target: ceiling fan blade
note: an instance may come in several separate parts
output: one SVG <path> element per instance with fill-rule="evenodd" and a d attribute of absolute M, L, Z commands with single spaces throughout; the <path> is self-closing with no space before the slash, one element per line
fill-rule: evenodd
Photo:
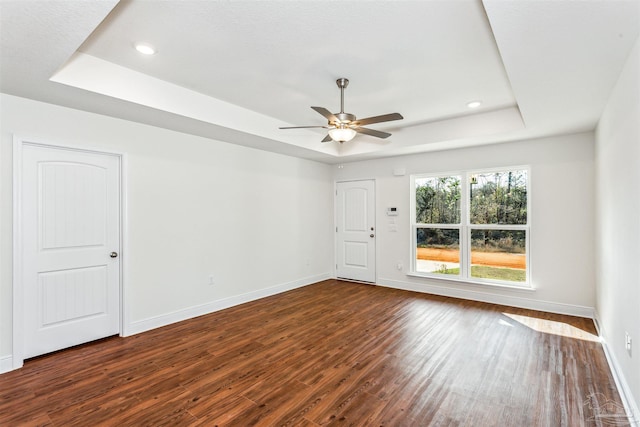
<path fill-rule="evenodd" d="M 296 129 L 313 128 L 329 128 L 326 126 L 295 126 L 293 127 L 281 127 L 278 129 Z"/>
<path fill-rule="evenodd" d="M 403 119 L 402 115 L 398 113 L 391 113 L 387 114 L 378 116 L 370 117 L 358 120 L 356 120 L 353 124 L 357 126 L 367 125 L 369 124 L 399 120 Z"/>
<path fill-rule="evenodd" d="M 323 140 L 321 142 L 323 143 L 332 141 L 332 138 L 327 134 Z"/>
<path fill-rule="evenodd" d="M 338 121 L 337 117 L 332 113 L 328 110 L 322 107 L 316 107 L 312 106 L 311 108 L 323 116 L 330 122 L 334 122 Z"/>
<path fill-rule="evenodd" d="M 354 128 L 353 128 L 356 132 L 376 137 L 381 138 L 386 138 L 392 135 L 389 133 L 384 132 L 366 128 L 360 127 L 356 127 Z"/>

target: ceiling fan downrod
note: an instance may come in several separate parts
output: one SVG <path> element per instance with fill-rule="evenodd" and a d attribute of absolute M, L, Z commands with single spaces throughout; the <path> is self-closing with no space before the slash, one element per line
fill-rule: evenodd
<path fill-rule="evenodd" d="M 340 89 L 341 96 L 340 107 L 340 112 L 335 115 L 339 122 L 338 124 L 348 124 L 355 121 L 356 119 L 355 115 L 344 112 L 344 89 L 349 85 L 349 80 L 345 78 L 340 78 L 335 81 L 337 85 Z"/>
<path fill-rule="evenodd" d="M 341 94 L 340 113 L 344 113 L 344 89 L 348 86 L 349 82 L 349 80 L 345 78 L 340 78 L 336 80 L 336 85 L 340 88 Z"/>

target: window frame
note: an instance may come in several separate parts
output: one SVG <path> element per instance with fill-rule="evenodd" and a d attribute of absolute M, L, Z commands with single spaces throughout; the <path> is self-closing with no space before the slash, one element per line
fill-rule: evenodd
<path fill-rule="evenodd" d="M 531 228 L 531 169 L 529 165 L 517 165 L 501 167 L 471 169 L 417 174 L 410 175 L 410 250 L 411 258 L 409 275 L 418 277 L 433 278 L 440 280 L 460 282 L 523 289 L 532 289 L 531 278 L 530 246 Z M 469 186 L 472 175 L 500 172 L 517 171 L 526 171 L 527 176 L 526 185 L 527 220 L 525 224 L 471 224 L 470 219 L 470 195 Z M 525 255 L 526 259 L 525 282 L 519 282 L 475 277 L 471 277 L 471 230 L 484 230 L 521 230 L 525 232 Z M 428 224 L 416 222 L 416 180 L 427 178 L 449 177 L 450 176 L 459 176 L 461 189 L 460 208 L 460 224 Z M 459 229 L 459 253 L 460 267 L 458 275 L 452 275 L 417 271 L 417 232 L 418 228 L 438 228 Z"/>

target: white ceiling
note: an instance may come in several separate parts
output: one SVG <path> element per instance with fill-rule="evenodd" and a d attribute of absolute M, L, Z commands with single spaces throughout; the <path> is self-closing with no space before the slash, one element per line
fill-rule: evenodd
<path fill-rule="evenodd" d="M 639 35 L 640 0 L 541 1 L 511 0 L 375 1 L 98 1 L 4 1 L 0 1 L 0 88 L 2 92 L 276 152 L 333 163 L 459 147 L 594 129 L 628 54 Z M 400 112 L 405 120 L 369 126 L 393 133 L 386 141 L 359 134 L 350 144 L 322 143 L 323 130 L 278 130 L 279 125 L 325 125 L 325 119 L 309 108 L 313 105 L 339 112 L 339 91 L 334 80 L 345 76 L 351 81 L 345 92 L 345 110 L 361 117 Z M 135 42 L 150 42 L 159 52 L 148 58 L 132 49 Z M 482 107 L 472 111 L 465 106 L 471 100 L 483 100 Z"/>

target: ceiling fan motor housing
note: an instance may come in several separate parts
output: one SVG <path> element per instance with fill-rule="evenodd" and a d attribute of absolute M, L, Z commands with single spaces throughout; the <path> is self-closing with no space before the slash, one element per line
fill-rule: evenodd
<path fill-rule="evenodd" d="M 352 114 L 348 113 L 341 112 L 333 115 L 342 123 L 350 123 L 356 120 L 356 116 Z"/>

